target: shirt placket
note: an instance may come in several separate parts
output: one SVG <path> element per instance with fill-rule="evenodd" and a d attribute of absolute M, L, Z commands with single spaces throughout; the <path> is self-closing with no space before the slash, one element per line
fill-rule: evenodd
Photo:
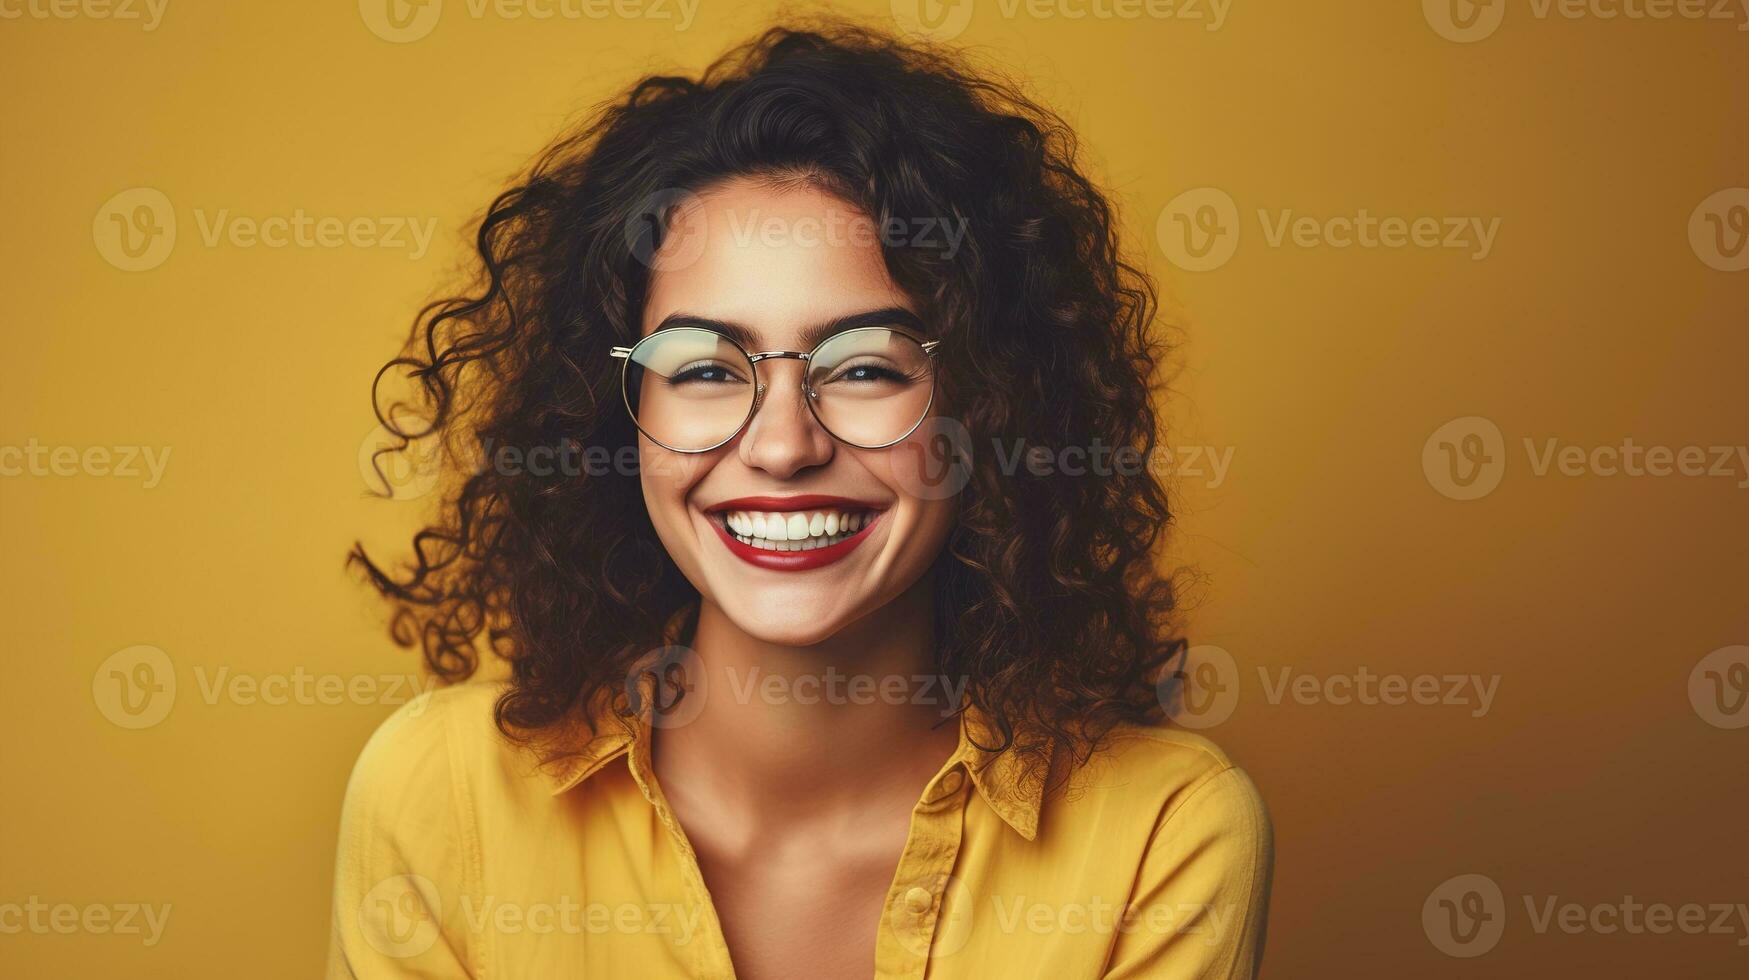
<path fill-rule="evenodd" d="M 943 910 L 956 885 L 952 872 L 961 843 L 967 788 L 971 781 L 958 757 L 934 778 L 913 810 L 906 844 L 885 902 L 876 949 L 875 980 L 922 980 L 929 964 L 933 946 L 937 955 L 952 952 L 951 946 L 964 940 L 963 930 L 953 928 L 954 923 L 942 924 Z"/>
<path fill-rule="evenodd" d="M 633 738 L 627 756 L 631 773 L 665 829 L 674 848 L 688 895 L 700 910 L 700 935 L 694 936 L 685 949 L 679 951 L 682 960 L 687 963 L 689 976 L 709 980 L 734 980 L 734 971 L 725 936 L 701 872 L 695 852 L 654 777 L 649 754 L 649 741 L 646 730 L 640 730 L 640 737 Z"/>

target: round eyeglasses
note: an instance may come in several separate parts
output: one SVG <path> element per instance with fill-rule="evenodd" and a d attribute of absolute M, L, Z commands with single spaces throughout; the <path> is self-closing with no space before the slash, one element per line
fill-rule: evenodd
<path fill-rule="evenodd" d="M 836 439 L 855 448 L 876 449 L 892 446 L 910 435 L 926 417 L 935 395 L 934 352 L 940 340 L 920 341 L 894 326 L 859 326 L 831 335 L 810 352 L 774 350 L 750 354 L 728 336 L 702 327 L 679 326 L 658 330 L 629 347 L 612 347 L 611 356 L 622 359 L 622 388 L 625 404 L 637 428 L 652 441 L 673 452 L 698 453 L 718 448 L 739 434 L 756 413 L 768 386 L 758 379 L 756 363 L 771 358 L 796 358 L 806 364 L 802 385 L 806 403 L 818 424 Z"/>

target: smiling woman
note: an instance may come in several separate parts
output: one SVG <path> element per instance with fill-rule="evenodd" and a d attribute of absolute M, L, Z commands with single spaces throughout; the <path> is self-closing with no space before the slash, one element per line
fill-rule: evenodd
<path fill-rule="evenodd" d="M 1120 257 L 1109 203 L 1078 170 L 1061 120 L 950 55 L 847 26 L 768 32 L 692 78 L 650 77 L 556 145 L 485 214 L 476 288 L 424 311 L 407 352 L 383 370 L 414 378 L 432 428 L 399 430 L 395 410 L 378 414 L 403 440 L 604 455 L 636 450 L 635 473 L 486 468 L 460 473 L 402 575 L 356 550 L 352 558 L 397 609 L 393 632 L 450 685 L 406 705 L 366 745 L 347 788 L 336 880 L 330 975 L 743 977 L 1252 976 L 1261 958 L 1272 866 L 1270 819 L 1250 778 L 1207 741 L 1165 723 L 1160 699 L 1180 650 L 1170 580 L 1155 564 L 1170 510 L 1154 469 L 1031 473 L 970 452 L 985 440 L 1045 447 L 1125 447 L 1146 460 L 1156 449 L 1154 302 L 1149 280 Z M 509 661 L 508 682 L 473 679 L 484 652 Z"/>

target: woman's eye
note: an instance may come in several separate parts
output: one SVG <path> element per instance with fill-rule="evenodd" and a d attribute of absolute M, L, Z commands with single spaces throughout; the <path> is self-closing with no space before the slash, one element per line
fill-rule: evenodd
<path fill-rule="evenodd" d="M 711 383 L 725 383 L 739 380 L 727 366 L 711 363 L 687 365 L 670 375 L 670 383 L 678 384 L 688 382 Z"/>
<path fill-rule="evenodd" d="M 861 382 L 902 381 L 907 379 L 902 373 L 888 366 L 876 364 L 860 364 L 841 367 L 827 382 Z"/>

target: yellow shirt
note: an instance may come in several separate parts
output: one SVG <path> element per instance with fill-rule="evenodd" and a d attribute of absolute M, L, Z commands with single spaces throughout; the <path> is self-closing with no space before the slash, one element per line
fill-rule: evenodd
<path fill-rule="evenodd" d="M 536 766 L 531 753 L 500 738 L 491 715 L 501 684 L 475 682 L 432 691 L 401 707 L 371 738 L 354 767 L 342 808 L 328 977 L 593 978 L 733 978 L 731 957 L 690 845 L 652 774 L 648 717 L 608 727 L 561 771 Z M 1262 954 L 1273 858 L 1270 818 L 1251 779 L 1204 738 L 1177 729 L 1122 726 L 1067 786 L 1045 794 L 1012 753 L 990 754 L 972 743 L 999 744 L 975 709 L 961 713 L 960 748 L 932 779 L 913 811 L 908 839 L 884 905 L 871 976 L 913 980 L 1252 977 Z"/>

